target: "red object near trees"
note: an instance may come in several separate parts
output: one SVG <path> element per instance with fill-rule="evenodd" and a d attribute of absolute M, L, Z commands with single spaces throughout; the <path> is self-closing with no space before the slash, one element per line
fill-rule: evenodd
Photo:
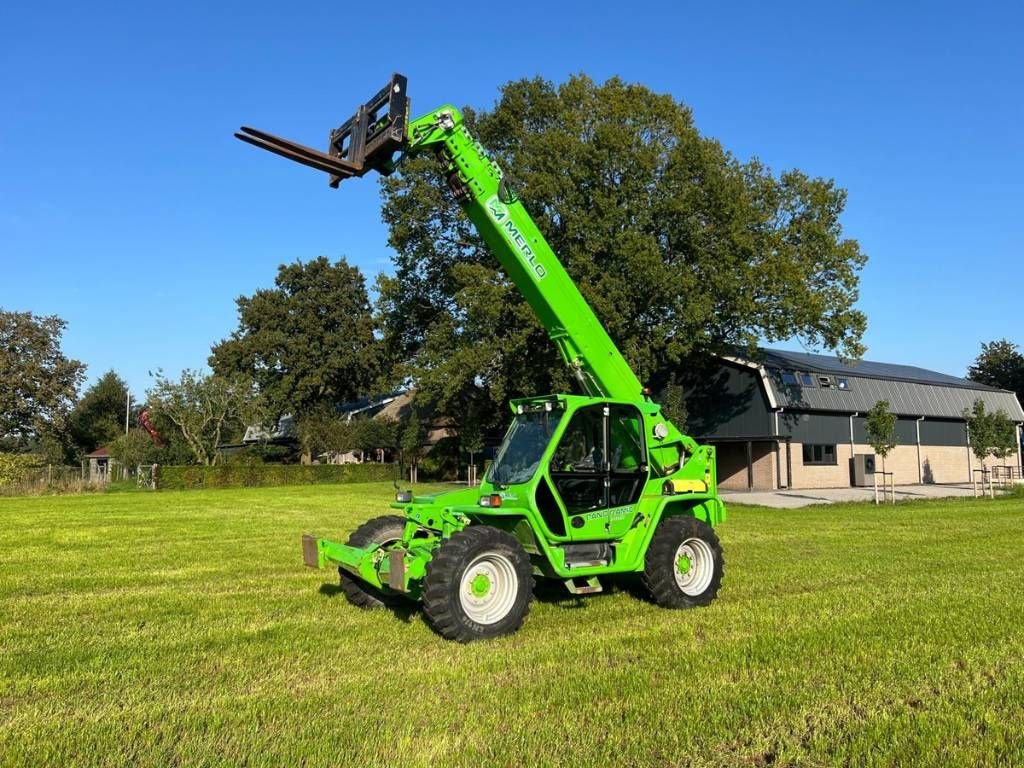
<path fill-rule="evenodd" d="M 158 447 L 162 445 L 162 442 L 157 432 L 150 421 L 149 411 L 145 409 L 140 413 L 138 420 L 138 425 L 148 433 Z"/>

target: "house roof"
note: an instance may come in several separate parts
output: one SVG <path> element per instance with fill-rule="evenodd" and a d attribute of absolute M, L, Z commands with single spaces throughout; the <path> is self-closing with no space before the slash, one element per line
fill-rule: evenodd
<path fill-rule="evenodd" d="M 410 390 L 405 392 L 394 394 L 388 400 L 384 401 L 383 406 L 373 417 L 390 420 L 399 420 L 410 406 L 414 396 L 414 392 Z"/>
<path fill-rule="evenodd" d="M 765 386 L 769 387 L 769 399 L 776 407 L 846 413 L 864 413 L 880 400 L 888 401 L 891 412 L 904 416 L 961 419 L 965 410 L 969 410 L 976 399 L 980 399 L 989 411 L 1003 410 L 1011 420 L 1024 423 L 1024 412 L 1015 394 L 965 379 L 913 366 L 865 361 L 844 361 L 838 357 L 776 349 L 762 349 L 757 355 L 736 360 L 741 363 L 759 365 L 765 370 Z M 783 371 L 812 374 L 813 385 L 787 385 L 782 379 Z M 818 379 L 822 376 L 829 378 L 829 386 L 822 386 Z M 840 377 L 846 379 L 847 386 L 841 389 L 837 384 Z"/>
<path fill-rule="evenodd" d="M 108 458 L 111 456 L 109 446 L 101 446 L 93 452 L 86 454 L 86 458 Z"/>

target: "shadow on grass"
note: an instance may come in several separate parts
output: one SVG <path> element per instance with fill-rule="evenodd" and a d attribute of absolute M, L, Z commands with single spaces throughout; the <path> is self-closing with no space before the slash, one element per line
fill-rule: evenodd
<path fill-rule="evenodd" d="M 538 602 L 570 609 L 584 609 L 596 601 L 600 601 L 621 593 L 627 594 L 631 597 L 646 602 L 652 602 L 650 597 L 637 574 L 617 574 L 617 575 L 601 577 L 602 592 L 584 595 L 574 595 L 569 593 L 564 583 L 557 579 L 536 579 L 533 598 Z"/>
<path fill-rule="evenodd" d="M 405 623 L 410 623 L 415 616 L 421 613 L 420 603 L 400 597 L 394 597 L 385 602 L 384 607 Z M 344 592 L 340 584 L 330 583 L 325 583 L 320 586 L 318 593 L 325 597 L 332 598 L 340 596 L 344 599 Z"/>
<path fill-rule="evenodd" d="M 535 580 L 533 595 L 536 602 L 568 610 L 585 610 L 595 603 L 621 593 L 629 594 L 632 598 L 648 603 L 652 602 L 638 575 L 630 574 L 624 574 L 614 577 L 603 577 L 601 581 L 603 588 L 603 592 L 585 595 L 574 595 L 568 592 L 563 582 L 557 579 L 539 578 Z M 404 623 L 409 623 L 422 613 L 422 607 L 419 601 L 398 597 L 387 601 L 383 607 Z M 327 598 L 344 597 L 344 591 L 339 583 L 322 583 L 318 590 L 319 594 Z"/>

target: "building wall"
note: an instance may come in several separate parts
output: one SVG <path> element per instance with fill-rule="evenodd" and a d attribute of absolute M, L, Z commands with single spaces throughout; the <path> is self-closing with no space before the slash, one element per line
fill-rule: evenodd
<path fill-rule="evenodd" d="M 720 444 L 716 446 L 716 465 L 718 488 L 725 490 L 745 490 L 747 485 L 745 453 L 742 444 Z"/>
<path fill-rule="evenodd" d="M 916 444 L 902 444 L 896 446 L 883 463 L 885 471 L 894 473 L 893 481 L 898 485 L 917 484 L 922 481 L 926 483 L 971 483 L 971 468 L 979 469 L 977 461 L 966 446 L 924 445 L 920 447 L 920 473 L 918 461 L 918 448 Z M 867 444 L 855 443 L 852 451 L 849 443 L 836 445 L 837 464 L 828 466 L 804 465 L 802 452 L 803 443 L 791 442 L 793 488 L 815 488 L 848 487 L 851 483 L 850 460 L 854 453 L 873 454 L 874 450 Z M 999 464 L 1018 465 L 1018 458 L 1015 454 L 1005 460 L 986 459 L 985 465 L 989 468 Z M 882 469 L 882 459 L 876 459 L 876 468 Z M 785 459 L 783 446 L 782 469 L 785 477 Z"/>
<path fill-rule="evenodd" d="M 965 483 L 970 481 L 970 468 L 975 462 L 974 457 L 969 455 L 969 449 L 965 446 L 949 446 L 921 445 L 921 454 L 922 476 L 924 483 Z M 901 482 L 898 476 L 895 477 L 897 484 Z"/>
<path fill-rule="evenodd" d="M 772 415 L 760 376 L 754 369 L 729 364 L 725 364 L 706 370 L 684 371 L 683 378 L 688 416 L 685 432 L 697 438 L 716 437 L 762 437 L 774 433 Z"/>
<path fill-rule="evenodd" d="M 852 455 L 849 442 L 844 444 L 836 443 L 837 464 L 833 465 L 804 465 L 803 460 L 803 443 L 794 441 L 790 445 L 789 455 L 791 460 L 791 470 L 792 488 L 798 489 L 815 488 L 846 487 L 850 486 L 850 459 Z M 857 449 L 857 452 L 870 452 Z M 785 445 L 782 451 L 785 455 Z"/>
<path fill-rule="evenodd" d="M 777 490 L 776 460 L 775 443 L 753 443 L 753 488 L 761 490 Z"/>
<path fill-rule="evenodd" d="M 719 443 L 716 447 L 718 486 L 723 490 L 748 490 L 746 442 Z M 752 448 L 753 490 L 776 490 L 776 464 L 774 442 L 753 441 Z"/>

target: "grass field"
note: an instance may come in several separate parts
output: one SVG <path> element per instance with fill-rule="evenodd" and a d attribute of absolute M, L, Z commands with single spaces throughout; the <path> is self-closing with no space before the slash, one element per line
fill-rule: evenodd
<path fill-rule="evenodd" d="M 0 765 L 446 766 L 451 765 L 669 766 L 684 765 L 1024 765 L 1024 504 L 1019 500 L 930 502 L 879 508 L 857 505 L 785 511 L 735 507 L 720 533 L 726 552 L 726 580 L 718 601 L 707 609 L 670 613 L 623 589 L 579 600 L 545 589 L 519 634 L 484 644 L 456 645 L 432 635 L 417 612 L 363 612 L 349 606 L 335 588 L 336 576 L 302 568 L 298 536 L 306 529 L 342 537 L 363 519 L 381 513 L 392 489 L 379 485 L 0 499 Z"/>

